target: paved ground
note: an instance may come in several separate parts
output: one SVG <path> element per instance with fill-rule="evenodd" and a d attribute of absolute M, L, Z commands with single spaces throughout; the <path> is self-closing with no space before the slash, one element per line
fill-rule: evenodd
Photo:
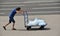
<path fill-rule="evenodd" d="M 60 2 L 58 2 L 58 0 L 37 0 L 37 1 L 34 0 L 0 0 L 0 36 L 60 36 L 60 10 L 59 9 L 60 9 Z M 29 16 L 29 19 L 34 18 L 36 17 L 44 19 L 47 22 L 48 25 L 45 27 L 45 30 L 40 30 L 36 28 L 31 30 L 27 31 L 26 28 L 24 27 L 24 19 L 23 16 L 15 16 L 15 19 L 16 19 L 16 24 L 15 27 L 17 30 L 14 31 L 10 29 L 12 28 L 12 24 L 9 25 L 7 28 L 6 32 L 2 27 L 4 25 L 8 22 L 8 16 L 5 16 L 8 15 L 8 14 L 10 10 L 9 9 L 14 8 L 14 7 L 21 6 L 22 8 L 33 8 L 31 10 L 29 9 L 31 13 L 30 13 L 31 15 Z M 26 5 L 25 3 L 24 4 L 19 2 L 25 2 L 25 1 L 28 2 Z M 49 1 L 49 3 L 47 3 L 47 1 Z M 24 7 L 20 5 L 24 5 Z M 32 2 L 32 4 L 30 3 L 29 2 Z M 35 1 L 35 2 L 32 2 L 32 1 Z M 43 3 L 40 2 L 43 1 Z M 54 1 L 56 1 L 55 3 Z M 36 4 L 35 2 L 37 2 Z M 52 1 L 50 2 L 50 1 Z M 36 12 L 34 13 L 34 12 Z M 29 2 L 28 1 L 29 1 Z M 38 1 L 38 2 L 37 1 Z M 46 2 L 46 3 L 45 2 Z M 2 3 L 3 3 L 3 4 Z M 42 14 L 43 13 L 43 14 Z M 33 14 L 33 15 L 32 15 Z"/>
<path fill-rule="evenodd" d="M 24 21 L 23 16 L 15 16 L 16 22 L 15 28 L 17 28 L 17 30 L 13 31 L 12 29 L 11 31 L 12 25 L 11 23 L 9 26 L 8 26 L 6 31 L 1 27 L 6 24 L 8 21 L 8 16 L 0 16 L 0 36 L 60 36 L 60 15 L 56 14 L 57 15 L 31 15 L 30 14 L 29 19 L 31 18 L 35 18 L 36 17 L 44 19 L 48 24 L 45 28 L 47 28 L 45 30 L 41 30 L 35 29 L 36 30 L 33 29 L 29 31 L 28 31 L 25 29 L 23 19 Z"/>

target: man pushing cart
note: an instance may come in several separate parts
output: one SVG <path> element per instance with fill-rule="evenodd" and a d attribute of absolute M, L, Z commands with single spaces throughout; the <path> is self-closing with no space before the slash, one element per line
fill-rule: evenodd
<path fill-rule="evenodd" d="M 6 27 L 12 22 L 13 22 L 12 29 L 13 30 L 17 30 L 13 27 L 15 26 L 15 22 L 14 17 L 16 13 L 18 13 L 23 14 L 24 18 L 24 24 L 27 29 L 28 30 L 32 28 L 30 27 L 36 26 L 40 26 L 40 29 L 44 28 L 47 24 L 44 20 L 36 18 L 33 20 L 33 21 L 28 19 L 28 15 L 27 11 L 20 10 L 22 9 L 19 7 L 16 8 L 14 8 L 9 15 L 9 22 L 5 25 L 3 27 L 5 31 L 6 29 Z"/>

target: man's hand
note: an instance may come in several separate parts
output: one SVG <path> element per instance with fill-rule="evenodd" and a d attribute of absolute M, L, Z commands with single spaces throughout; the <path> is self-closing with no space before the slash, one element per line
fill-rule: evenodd
<path fill-rule="evenodd" d="M 22 10 L 21 9 L 19 13 L 22 14 L 23 14 L 24 11 Z"/>
<path fill-rule="evenodd" d="M 18 11 L 15 11 L 19 14 L 23 14 L 24 11 L 22 10 Z"/>

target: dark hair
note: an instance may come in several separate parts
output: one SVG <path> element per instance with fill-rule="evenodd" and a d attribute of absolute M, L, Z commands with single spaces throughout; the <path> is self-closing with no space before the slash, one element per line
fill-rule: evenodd
<path fill-rule="evenodd" d="M 22 8 L 19 7 L 17 7 L 16 10 L 18 11 Z"/>

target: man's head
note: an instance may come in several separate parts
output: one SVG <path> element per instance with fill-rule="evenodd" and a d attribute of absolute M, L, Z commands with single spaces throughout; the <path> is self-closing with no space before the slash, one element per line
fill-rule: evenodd
<path fill-rule="evenodd" d="M 23 13 L 23 9 L 22 11 L 20 7 L 17 7 L 16 10 L 17 13 Z"/>
<path fill-rule="evenodd" d="M 16 11 L 20 11 L 21 9 L 22 8 L 18 7 L 17 6 Z"/>

